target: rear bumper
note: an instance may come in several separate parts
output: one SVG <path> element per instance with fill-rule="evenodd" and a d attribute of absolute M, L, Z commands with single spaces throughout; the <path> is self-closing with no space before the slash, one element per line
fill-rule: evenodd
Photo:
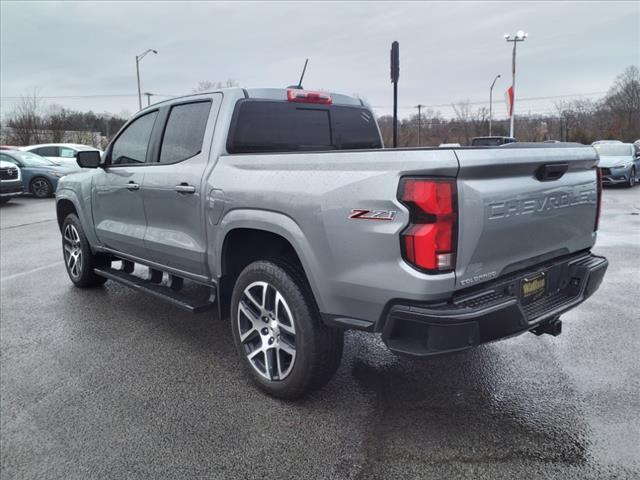
<path fill-rule="evenodd" d="M 457 293 L 450 301 L 433 304 L 410 304 L 396 303 L 389 309 L 382 331 L 383 340 L 390 350 L 399 354 L 421 357 L 435 356 L 464 350 L 486 343 L 513 336 L 530 330 L 555 318 L 581 303 L 598 289 L 609 264 L 605 258 L 589 254 L 576 256 L 554 261 L 501 278 L 477 288 L 469 289 Z M 524 279 L 540 272 L 545 272 L 548 288 L 546 295 L 528 304 L 523 304 L 520 292 Z"/>

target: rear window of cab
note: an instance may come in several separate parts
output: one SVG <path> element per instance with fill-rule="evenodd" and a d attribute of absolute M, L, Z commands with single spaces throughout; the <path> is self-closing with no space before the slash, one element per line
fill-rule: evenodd
<path fill-rule="evenodd" d="M 359 107 L 339 105 L 321 105 L 305 104 L 283 101 L 246 99 L 238 101 L 233 115 L 227 145 L 228 153 L 270 153 L 305 151 L 316 151 L 382 148 L 382 143 L 374 116 L 369 109 Z"/>

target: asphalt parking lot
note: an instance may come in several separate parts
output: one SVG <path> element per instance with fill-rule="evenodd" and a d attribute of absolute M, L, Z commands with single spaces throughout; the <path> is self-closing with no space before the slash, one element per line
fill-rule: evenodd
<path fill-rule="evenodd" d="M 110 282 L 103 288 L 87 291 L 73 288 L 64 270 L 53 200 L 17 199 L 1 207 L 0 438 L 2 478 L 86 479 L 91 478 L 518 478 L 637 478 L 640 474 L 640 228 L 640 189 L 605 189 L 599 240 L 595 251 L 608 257 L 611 265 L 602 287 L 591 300 L 564 316 L 564 333 L 557 338 L 527 334 L 454 356 L 422 362 L 396 358 L 371 334 L 349 333 L 342 364 L 334 380 L 321 391 L 295 404 L 272 399 L 256 391 L 239 371 L 227 318 L 221 321 L 212 314 L 192 315 Z"/>

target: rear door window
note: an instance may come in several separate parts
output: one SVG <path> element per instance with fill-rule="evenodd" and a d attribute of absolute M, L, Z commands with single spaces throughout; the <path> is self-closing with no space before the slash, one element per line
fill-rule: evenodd
<path fill-rule="evenodd" d="M 208 118 L 211 106 L 211 101 L 174 105 L 170 111 L 165 129 L 161 146 L 160 159 L 160 163 L 176 163 L 194 156 L 201 152 Z"/>
<path fill-rule="evenodd" d="M 33 150 L 31 150 L 31 152 L 41 156 L 50 157 L 59 157 L 59 147 L 53 146 L 48 146 L 44 147 L 40 147 Z"/>

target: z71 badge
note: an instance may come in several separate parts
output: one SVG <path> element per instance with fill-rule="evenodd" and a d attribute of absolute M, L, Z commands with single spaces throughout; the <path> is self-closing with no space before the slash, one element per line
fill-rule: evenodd
<path fill-rule="evenodd" d="M 394 219 L 396 211 L 381 210 L 357 209 L 352 209 L 348 218 L 351 219 L 359 219 L 374 220 L 389 221 Z"/>

